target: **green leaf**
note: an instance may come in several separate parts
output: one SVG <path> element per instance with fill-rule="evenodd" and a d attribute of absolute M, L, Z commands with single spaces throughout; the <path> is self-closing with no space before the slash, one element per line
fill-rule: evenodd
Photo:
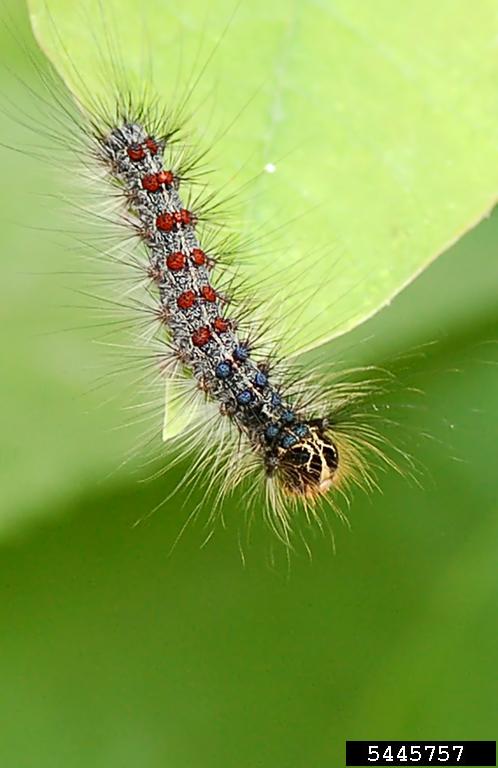
<path fill-rule="evenodd" d="M 299 328 L 285 352 L 311 346 L 353 327 L 387 303 L 435 257 L 494 206 L 498 187 L 495 128 L 498 117 L 495 41 L 498 27 L 495 2 L 480 1 L 479 12 L 465 0 L 419 1 L 416 5 L 388 0 L 372 3 L 338 0 L 293 3 L 256 0 L 235 6 L 231 0 L 213 0 L 207 10 L 203 0 L 181 2 L 121 0 L 103 4 L 96 0 L 80 4 L 64 0 L 48 0 L 31 0 L 33 26 L 44 49 L 80 99 L 85 101 L 87 89 L 113 101 L 112 84 L 103 81 L 102 63 L 119 63 L 137 89 L 151 59 L 154 83 L 165 106 L 174 108 L 193 85 L 191 127 L 203 136 L 201 146 L 208 148 L 216 135 L 213 186 L 225 184 L 236 171 L 241 184 L 256 176 L 243 218 L 253 230 L 281 228 L 275 248 L 263 247 L 242 270 L 253 281 L 282 269 L 276 288 L 283 289 L 282 313 L 295 317 L 300 295 L 309 300 L 299 308 Z M 219 128 L 230 128 L 221 138 Z M 275 173 L 264 171 L 272 163 Z"/>
<path fill-rule="evenodd" d="M 351 329 L 385 305 L 433 259 L 493 207 L 498 187 L 495 130 L 497 117 L 495 40 L 498 30 L 495 3 L 481 1 L 478 14 L 467 2 L 421 0 L 417 5 L 386 0 L 374 4 L 337 0 L 308 3 L 254 1 L 236 8 L 230 0 L 214 0 L 206 13 L 204 0 L 169 3 L 159 0 L 139 4 L 134 0 L 84 3 L 85 10 L 70 0 L 48 0 L 31 0 L 33 26 L 42 46 L 81 101 L 97 94 L 112 104 L 116 94 L 104 72 L 125 70 L 127 82 L 138 91 L 146 71 L 165 106 L 173 109 L 189 93 L 192 126 L 202 149 L 215 143 L 213 188 L 233 190 L 228 181 L 235 173 L 238 186 L 251 182 L 241 202 L 246 229 L 252 237 L 275 231 L 242 268 L 243 275 L 256 283 L 265 282 L 279 298 L 275 324 L 293 329 L 284 338 L 282 353 L 297 353 Z"/>

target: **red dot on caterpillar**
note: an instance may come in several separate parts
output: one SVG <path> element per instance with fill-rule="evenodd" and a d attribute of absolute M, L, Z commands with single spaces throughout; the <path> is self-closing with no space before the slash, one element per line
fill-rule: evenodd
<path fill-rule="evenodd" d="M 194 346 L 201 347 L 207 344 L 211 338 L 211 333 L 209 327 L 201 327 L 196 329 L 192 335 L 192 342 Z"/>
<path fill-rule="evenodd" d="M 127 147 L 127 153 L 129 157 L 132 161 L 138 161 L 142 160 L 145 156 L 145 150 L 141 145 L 137 144 L 132 144 Z"/>
<path fill-rule="evenodd" d="M 193 213 L 185 209 L 181 210 L 182 223 L 186 225 L 191 224 L 195 224 L 196 220 L 196 219 Z"/>
<path fill-rule="evenodd" d="M 218 316 L 215 320 L 213 324 L 214 329 L 219 333 L 223 333 L 227 331 L 229 329 L 230 325 L 229 321 L 223 318 Z"/>
<path fill-rule="evenodd" d="M 177 271 L 183 269 L 185 265 L 185 257 L 183 253 L 179 252 L 174 252 L 176 253 L 169 254 L 166 260 L 167 267 L 173 271 Z"/>
<path fill-rule="evenodd" d="M 171 171 L 167 171 L 161 170 L 157 175 L 157 177 L 159 184 L 164 184 L 168 186 L 172 185 L 175 180 L 174 175 Z"/>
<path fill-rule="evenodd" d="M 177 304 L 179 308 L 186 310 L 192 307 L 196 301 L 196 296 L 194 292 L 190 290 L 187 290 L 180 294 L 177 299 Z"/>
<path fill-rule="evenodd" d="M 143 177 L 142 182 L 142 187 L 146 190 L 150 192 L 156 192 L 160 188 L 161 184 L 159 180 L 159 174 L 150 174 Z"/>
<path fill-rule="evenodd" d="M 156 221 L 156 227 L 162 231 L 172 231 L 176 223 L 173 214 L 167 212 L 163 212 L 157 216 Z"/>
<path fill-rule="evenodd" d="M 153 155 L 157 154 L 158 150 L 158 145 L 156 141 L 151 137 L 149 137 L 145 140 L 145 144 L 151 154 Z"/>
<path fill-rule="evenodd" d="M 204 285 L 201 289 L 201 294 L 204 299 L 209 302 L 215 302 L 217 297 L 216 291 L 209 285 Z"/>
<path fill-rule="evenodd" d="M 191 253 L 192 260 L 196 266 L 201 266 L 206 264 L 206 255 L 202 250 L 198 248 L 194 248 Z"/>
<path fill-rule="evenodd" d="M 186 209 L 182 209 L 179 211 L 174 211 L 173 215 L 176 222 L 181 225 L 188 225 L 193 224 L 194 218 L 191 212 Z"/>

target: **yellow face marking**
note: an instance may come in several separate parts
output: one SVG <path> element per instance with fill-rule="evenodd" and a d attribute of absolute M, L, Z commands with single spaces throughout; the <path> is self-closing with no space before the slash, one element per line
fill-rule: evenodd
<path fill-rule="evenodd" d="M 287 451 L 282 458 L 282 465 L 284 472 L 283 481 L 287 491 L 293 494 L 310 497 L 314 497 L 327 493 L 333 484 L 334 475 L 337 468 L 337 449 L 332 442 L 320 436 L 316 430 L 312 429 L 310 436 Z M 327 453 L 330 457 L 327 463 Z"/>

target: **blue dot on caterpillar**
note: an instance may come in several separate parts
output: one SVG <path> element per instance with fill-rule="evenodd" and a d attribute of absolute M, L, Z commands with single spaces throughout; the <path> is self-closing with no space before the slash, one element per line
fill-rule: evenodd
<path fill-rule="evenodd" d="M 265 367 L 253 359 L 249 344 L 238 337 L 235 323 L 223 315 L 222 302 L 210 280 L 211 260 L 204 252 L 196 235 L 196 215 L 185 208 L 179 191 L 180 181 L 173 172 L 163 167 L 164 143 L 148 133 L 139 122 L 128 121 L 98 138 L 102 159 L 107 163 L 111 176 L 126 189 L 126 196 L 143 229 L 149 260 L 149 274 L 161 274 L 159 289 L 162 317 L 167 324 L 172 347 L 210 399 L 219 403 L 221 413 L 232 420 L 261 460 L 267 476 L 277 478 L 284 492 L 303 497 L 317 497 L 330 490 L 339 466 L 338 449 L 328 433 L 326 419 L 304 417 L 284 393 L 281 382 L 273 382 Z"/>

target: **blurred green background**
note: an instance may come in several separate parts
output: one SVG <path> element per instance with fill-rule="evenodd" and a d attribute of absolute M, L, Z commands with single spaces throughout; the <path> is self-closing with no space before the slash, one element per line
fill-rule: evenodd
<path fill-rule="evenodd" d="M 397 395 L 405 441 L 423 469 L 420 487 L 388 472 L 382 481 L 382 492 L 367 498 L 358 495 L 349 514 L 352 532 L 334 521 L 336 555 L 327 539 L 311 535 L 312 563 L 301 552 L 292 558 L 290 573 L 280 552 L 272 565 L 269 549 L 270 532 L 256 524 L 243 566 L 239 554 L 240 504 L 236 498 L 226 507 L 226 522 L 205 547 L 202 520 L 188 528 L 171 557 L 168 553 L 186 517 L 181 491 L 138 528 L 132 525 L 165 497 L 183 472 L 142 485 L 136 480 L 146 474 L 138 458 L 113 474 L 121 459 L 132 449 L 142 428 L 112 429 L 122 422 L 126 392 L 109 401 L 118 385 L 112 380 L 104 395 L 93 387 L 97 369 L 106 370 L 108 351 L 95 342 L 94 316 L 71 293 L 80 276 L 63 273 L 79 262 L 63 243 L 49 209 L 60 189 L 54 170 L 26 154 L 28 135 L 8 119 L 10 98 L 20 110 L 30 97 L 3 69 L 1 141 L 22 148 L 21 154 L 2 148 L 2 377 L 0 595 L 0 766 L 7 768 L 248 767 L 324 768 L 343 765 L 344 739 L 496 739 L 498 687 L 496 641 L 498 626 L 497 546 L 498 542 L 496 447 L 497 441 L 498 308 L 496 303 L 498 216 L 493 215 L 437 261 L 384 312 L 325 351 L 329 358 L 390 364 L 410 387 L 422 389 L 423 396 Z M 23 74 L 24 58 L 4 28 L 1 42 L 5 66 Z M 17 28 L 30 40 L 23 20 L 16 19 Z M 196 488 L 189 508 L 202 498 Z"/>

